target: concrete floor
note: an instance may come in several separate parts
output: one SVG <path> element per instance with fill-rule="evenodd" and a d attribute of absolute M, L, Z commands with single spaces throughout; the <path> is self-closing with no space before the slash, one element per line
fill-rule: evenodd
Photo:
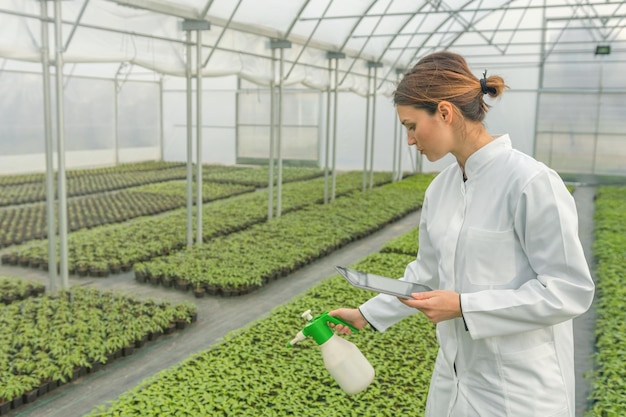
<path fill-rule="evenodd" d="M 168 300 L 173 302 L 187 300 L 195 302 L 198 306 L 198 321 L 186 329 L 150 342 L 131 356 L 119 359 L 99 372 L 87 375 L 9 413 L 8 417 L 74 417 L 83 416 L 97 406 L 114 399 L 146 378 L 181 361 L 193 353 L 208 348 L 228 333 L 267 315 L 274 308 L 288 301 L 323 279 L 335 274 L 334 266 L 351 264 L 380 249 L 387 241 L 417 226 L 419 222 L 419 212 L 412 214 L 366 238 L 351 244 L 312 264 L 253 293 L 241 297 L 225 298 L 206 297 L 201 299 L 194 298 L 192 294 L 136 283 L 131 272 L 108 278 L 70 278 L 70 285 L 87 285 L 103 289 L 113 289 L 129 293 L 136 297 Z M 593 367 L 591 357 L 594 350 L 594 314 L 592 310 L 574 321 L 575 341 L 577 406 L 576 417 L 582 417 L 586 408 L 589 385 L 582 375 Z M 595 189 L 591 187 L 579 187 L 575 191 L 580 220 L 580 235 L 589 261 L 591 261 L 591 246 L 593 239 L 593 197 Z M 43 282 L 47 282 L 47 274 L 41 271 L 12 267 L 0 266 L 0 275 L 16 275 Z"/>

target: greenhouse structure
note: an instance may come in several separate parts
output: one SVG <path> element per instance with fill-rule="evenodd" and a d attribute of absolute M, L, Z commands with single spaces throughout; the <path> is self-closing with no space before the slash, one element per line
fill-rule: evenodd
<path fill-rule="evenodd" d="M 489 109 L 483 124 L 490 135 L 508 134 L 514 149 L 550 167 L 563 181 L 577 206 L 578 234 L 596 289 L 590 309 L 574 318 L 575 410 L 555 410 L 554 417 L 626 416 L 626 284 L 626 20 L 626 2 L 617 0 L 5 0 L 0 2 L 0 383 L 0 416 L 424 416 L 440 340 L 434 324 L 423 314 L 413 314 L 383 333 L 368 325 L 357 334 L 339 336 L 356 344 L 376 370 L 373 382 L 357 395 L 347 395 L 324 367 L 320 350 L 312 339 L 285 347 L 307 323 L 305 310 L 314 316 L 342 307 L 359 307 L 373 294 L 350 285 L 334 268 L 341 265 L 387 277 L 403 277 L 418 253 L 425 191 L 440 172 L 457 163 L 452 154 L 429 161 L 414 145 L 392 99 L 398 85 L 419 60 L 437 51 L 461 54 L 478 80 L 500 75 L 507 86 L 500 98 L 484 97 Z M 541 410 L 538 398 L 528 398 L 529 410 Z"/>

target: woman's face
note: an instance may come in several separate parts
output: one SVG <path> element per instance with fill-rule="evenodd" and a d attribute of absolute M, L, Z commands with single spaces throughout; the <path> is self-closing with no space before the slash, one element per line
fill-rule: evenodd
<path fill-rule="evenodd" d="M 415 108 L 409 105 L 397 105 L 396 108 L 400 120 L 407 130 L 408 146 L 415 145 L 421 154 L 425 155 L 429 161 L 433 162 L 439 160 L 452 150 L 453 140 L 449 124 L 446 121 L 446 110 L 442 111 L 438 108 L 435 114 L 431 115 L 425 110 Z"/>

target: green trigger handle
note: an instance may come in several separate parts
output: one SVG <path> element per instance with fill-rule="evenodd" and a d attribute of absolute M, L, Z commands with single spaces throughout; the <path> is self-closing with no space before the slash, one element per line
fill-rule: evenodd
<path fill-rule="evenodd" d="M 322 345 L 334 335 L 333 329 L 329 325 L 329 323 L 340 324 L 349 328 L 352 332 L 357 333 L 360 331 L 347 322 L 340 318 L 330 315 L 326 312 L 314 318 L 310 315 L 310 310 L 306 310 L 301 316 L 307 320 L 308 322 L 302 330 L 296 336 L 293 340 L 287 344 L 287 347 L 292 347 L 299 342 L 310 336 L 316 341 L 318 345 Z"/>
<path fill-rule="evenodd" d="M 317 318 L 320 318 L 325 317 L 326 322 L 331 322 L 335 324 L 340 324 L 349 327 L 352 332 L 357 333 L 360 331 L 354 327 L 350 324 L 340 318 L 333 316 L 329 315 L 327 311 L 321 315 Z"/>

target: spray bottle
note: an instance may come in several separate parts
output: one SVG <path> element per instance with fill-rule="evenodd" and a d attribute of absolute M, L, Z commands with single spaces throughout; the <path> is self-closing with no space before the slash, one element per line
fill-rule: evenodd
<path fill-rule="evenodd" d="M 358 348 L 354 344 L 335 334 L 328 324 L 330 322 L 347 326 L 355 333 L 359 330 L 337 317 L 331 316 L 326 312 L 314 318 L 310 315 L 312 313 L 308 310 L 301 315 L 309 322 L 287 346 L 292 347 L 297 343 L 303 340 L 308 336 L 312 337 L 321 348 L 324 363 L 326 368 L 343 390 L 350 395 L 356 394 L 368 387 L 373 380 L 375 372 L 371 365 Z"/>

